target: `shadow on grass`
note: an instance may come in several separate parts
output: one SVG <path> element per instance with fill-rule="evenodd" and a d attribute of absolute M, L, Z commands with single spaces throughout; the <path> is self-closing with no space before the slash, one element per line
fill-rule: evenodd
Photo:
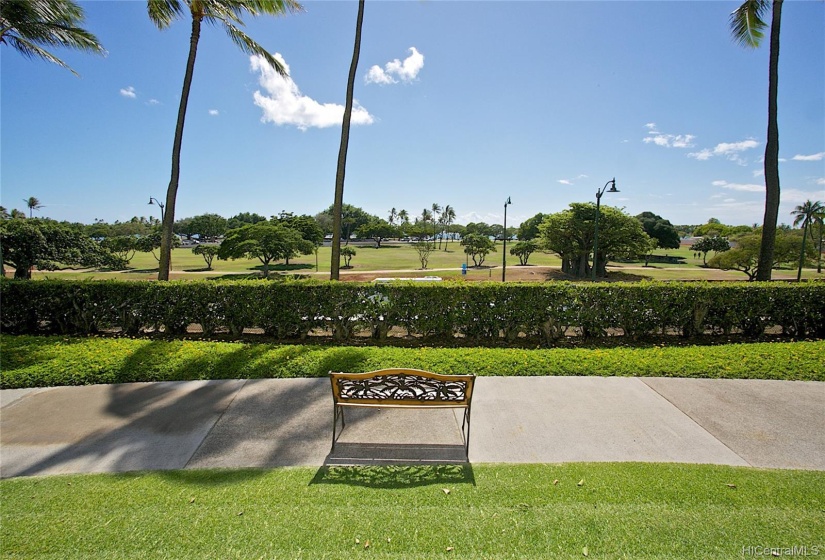
<path fill-rule="evenodd" d="M 283 271 L 304 270 L 314 270 L 314 264 L 302 263 L 296 263 L 292 264 L 270 264 L 269 269 L 270 273 L 273 272 Z M 250 267 L 249 270 L 255 270 L 263 272 L 265 266 L 261 265 L 257 265 L 259 266 Z"/>
<path fill-rule="evenodd" d="M 431 485 L 444 485 L 465 483 L 475 485 L 475 480 L 472 467 L 468 462 L 459 464 L 413 465 L 367 466 L 321 466 L 309 484 L 338 484 L 371 488 L 392 489 L 410 488 Z"/>
<path fill-rule="evenodd" d="M 230 485 L 241 483 L 260 478 L 266 475 L 268 471 L 264 469 L 250 469 L 219 469 L 159 471 L 155 474 L 165 479 L 179 484 L 206 487 L 212 487 Z"/>

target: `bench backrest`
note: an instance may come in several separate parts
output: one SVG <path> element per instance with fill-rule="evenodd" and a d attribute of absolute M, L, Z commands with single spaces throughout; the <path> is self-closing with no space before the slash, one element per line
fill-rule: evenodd
<path fill-rule="evenodd" d="M 443 375 L 421 370 L 400 368 L 392 368 L 363 373 L 351 373 L 329 372 L 332 385 L 333 399 L 336 404 L 370 405 L 383 406 L 417 406 L 436 407 L 440 406 L 458 408 L 470 406 L 473 390 L 475 375 Z"/>

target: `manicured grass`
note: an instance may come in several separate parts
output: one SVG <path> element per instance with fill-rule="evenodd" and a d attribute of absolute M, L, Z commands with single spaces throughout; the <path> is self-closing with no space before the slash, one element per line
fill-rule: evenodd
<path fill-rule="evenodd" d="M 544 375 L 672 377 L 801 380 L 825 381 L 825 341 L 736 344 L 705 346 L 528 349 L 510 348 L 419 348 L 300 345 L 153 339 L 44 337 L 3 335 L 0 356 L 0 388 L 10 388 L 148 381 L 243 378 L 285 378 L 325 376 L 330 370 L 355 372 L 402 366 L 455 374 L 539 376 Z"/>
<path fill-rule="evenodd" d="M 179 471 L 109 475 L 79 475 L 0 481 L 3 496 L 2 555 L 9 558 L 342 558 L 365 557 L 398 558 L 739 558 L 748 547 L 806 547 L 811 556 L 824 551 L 825 474 L 821 472 L 764 470 L 704 465 L 610 463 L 549 465 L 467 465 L 299 468 L 271 470 L 209 471 Z"/>

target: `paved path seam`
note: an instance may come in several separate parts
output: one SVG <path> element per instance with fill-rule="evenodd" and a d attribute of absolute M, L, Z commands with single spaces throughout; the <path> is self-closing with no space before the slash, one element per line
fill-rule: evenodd
<path fill-rule="evenodd" d="M 212 432 L 227 412 L 243 389 L 250 380 L 245 379 L 239 388 L 235 392 L 231 399 L 212 424 L 212 425 L 187 460 L 182 469 L 188 468 L 192 460 L 207 440 Z"/>

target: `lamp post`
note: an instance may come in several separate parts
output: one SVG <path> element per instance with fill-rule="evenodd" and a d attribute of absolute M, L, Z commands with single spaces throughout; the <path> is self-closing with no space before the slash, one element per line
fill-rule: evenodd
<path fill-rule="evenodd" d="M 506 281 L 505 280 L 506 274 L 506 252 L 507 230 L 507 206 L 511 204 L 511 200 L 509 196 L 504 204 L 504 221 L 503 244 L 503 253 L 502 276 L 502 282 Z"/>
<path fill-rule="evenodd" d="M 593 261 L 593 265 L 591 271 L 591 279 L 595 282 L 598 259 L 598 239 L 600 208 L 600 200 L 605 191 L 610 193 L 619 192 L 616 187 L 615 177 L 605 184 L 601 190 L 597 189 L 596 198 L 596 212 L 594 228 L 594 238 Z M 608 185 L 612 185 L 610 189 L 606 191 Z"/>
<path fill-rule="evenodd" d="M 155 198 L 150 196 L 149 205 L 157 204 L 160 208 L 161 214 L 161 224 L 164 220 L 164 211 L 165 205 Z"/>

